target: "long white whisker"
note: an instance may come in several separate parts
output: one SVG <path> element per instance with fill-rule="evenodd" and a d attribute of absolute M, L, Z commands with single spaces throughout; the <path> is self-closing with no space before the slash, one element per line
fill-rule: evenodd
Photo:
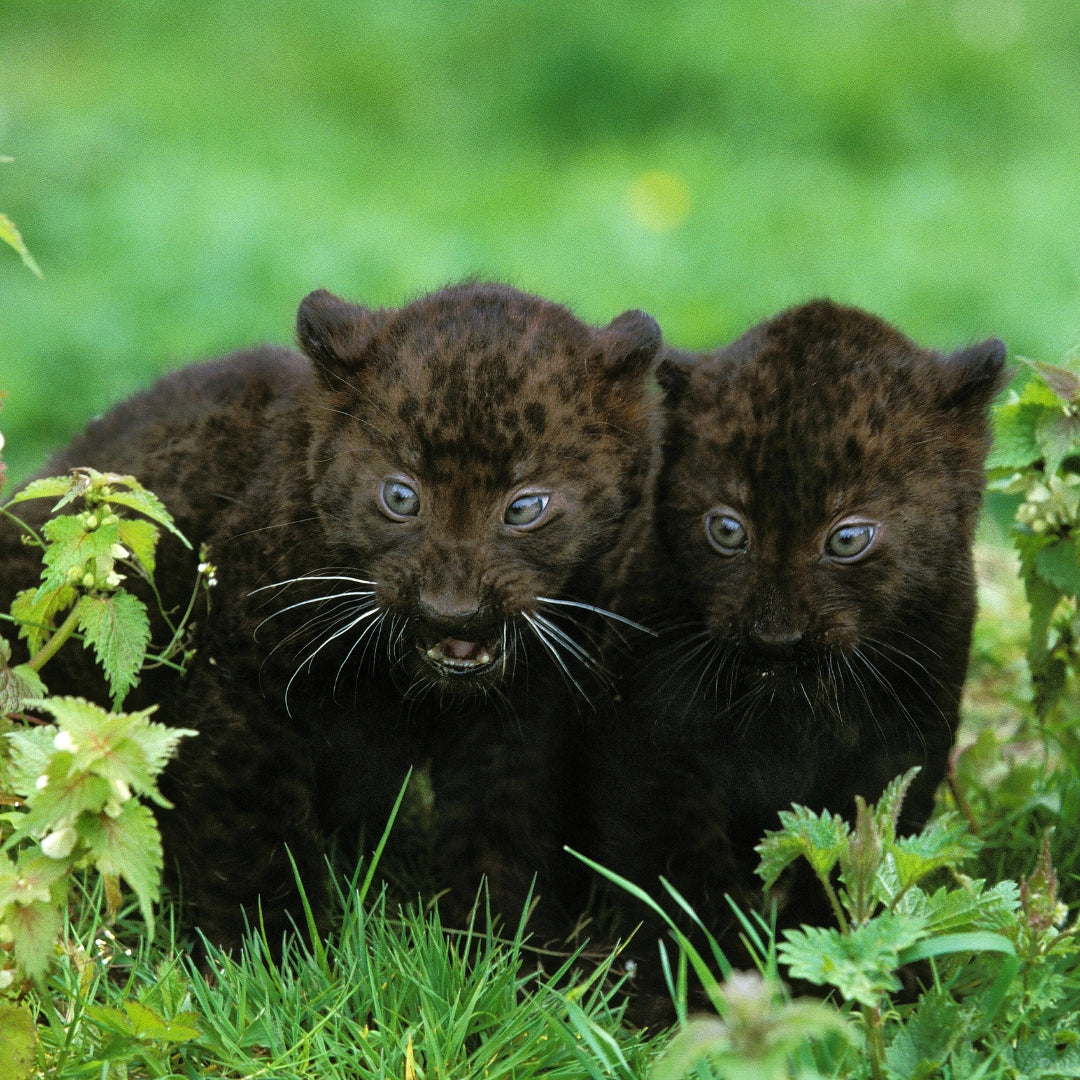
<path fill-rule="evenodd" d="M 344 575 L 334 575 L 312 574 L 292 578 L 265 585 L 252 590 L 248 595 L 252 595 L 269 590 L 276 589 L 295 584 L 316 581 L 324 581 L 347 582 L 353 584 L 370 586 L 374 587 L 377 582 Z"/>
<path fill-rule="evenodd" d="M 580 684 L 571 672 L 552 642 L 548 640 L 545 629 L 536 621 L 538 617 L 524 613 L 523 617 L 527 623 L 533 630 L 538 639 L 561 670 L 563 674 L 584 698 L 589 700 Z"/>
<path fill-rule="evenodd" d="M 286 685 L 284 694 L 287 714 L 291 715 L 288 704 L 289 692 L 294 681 L 302 671 L 306 669 L 310 672 L 312 663 L 315 657 L 335 640 L 351 631 L 355 627 L 379 613 L 377 608 L 369 608 L 345 624 L 338 630 L 324 638 L 322 642 L 300 661 Z"/>
<path fill-rule="evenodd" d="M 608 619 L 616 621 L 631 628 L 655 637 L 659 636 L 656 631 L 622 615 L 600 607 L 585 603 L 566 599 L 545 597 L 536 597 L 538 603 L 573 607 L 592 612 Z"/>

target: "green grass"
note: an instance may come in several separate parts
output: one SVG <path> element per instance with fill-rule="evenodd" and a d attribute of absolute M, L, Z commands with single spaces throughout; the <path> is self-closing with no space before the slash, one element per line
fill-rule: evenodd
<path fill-rule="evenodd" d="M 254 933 L 242 957 L 209 956 L 209 981 L 173 937 L 151 949 L 137 937 L 137 924 L 121 921 L 116 935 L 102 933 L 100 897 L 86 897 L 46 989 L 59 1014 L 39 1028 L 45 1077 L 117 1076 L 122 1065 L 131 1077 L 267 1077 L 303 1080 L 354 1080 L 358 1077 L 419 1078 L 633 1077 L 642 1075 L 651 1050 L 643 1038 L 619 1027 L 623 1006 L 606 981 L 604 964 L 569 991 L 566 964 L 543 975 L 530 965 L 522 928 L 504 940 L 489 931 L 481 914 L 472 935 L 444 933 L 435 911 L 394 908 L 383 893 L 367 900 L 355 883 L 342 891 L 342 929 L 316 949 L 295 938 L 277 963 L 269 960 L 264 942 Z"/>
<path fill-rule="evenodd" d="M 1080 234 L 1071 228 L 1080 132 L 1076 109 L 1080 11 L 1071 0 L 910 0 L 906 4 L 825 0 L 629 2 L 492 0 L 367 2 L 203 0 L 178 8 L 161 0 L 8 0 L 0 9 L 0 151 L 17 159 L 0 170 L 0 208 L 17 222 L 47 277 L 37 282 L 10 252 L 1 264 L 0 386 L 10 394 L 2 417 L 13 474 L 22 475 L 93 414 L 166 367 L 262 340 L 288 341 L 298 299 L 315 286 L 386 305 L 469 274 L 497 276 L 567 303 L 597 322 L 635 305 L 655 313 L 671 340 L 686 346 L 716 345 L 785 305 L 823 292 L 879 311 L 925 343 L 947 347 L 996 332 L 1018 352 L 1055 359 L 1080 337 Z"/>

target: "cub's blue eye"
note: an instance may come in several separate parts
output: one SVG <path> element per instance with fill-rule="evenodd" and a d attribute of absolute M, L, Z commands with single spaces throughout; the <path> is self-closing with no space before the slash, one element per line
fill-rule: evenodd
<path fill-rule="evenodd" d="M 536 523 L 542 517 L 549 503 L 550 495 L 543 493 L 531 493 L 519 497 L 512 501 L 508 507 L 504 516 L 505 523 L 513 527 L 522 528 Z"/>
<path fill-rule="evenodd" d="M 393 520 L 402 520 L 418 516 L 420 507 L 420 499 L 418 493 L 406 483 L 395 480 L 386 480 L 382 485 L 379 495 L 379 504 L 384 513 Z"/>
<path fill-rule="evenodd" d="M 724 509 L 711 512 L 706 518 L 706 528 L 709 541 L 720 554 L 727 556 L 735 555 L 745 550 L 747 543 L 747 530 L 740 518 L 732 511 Z"/>
<path fill-rule="evenodd" d="M 868 553 L 876 534 L 875 526 L 867 521 L 842 523 L 830 533 L 826 541 L 826 553 L 836 559 L 843 561 L 856 561 Z"/>

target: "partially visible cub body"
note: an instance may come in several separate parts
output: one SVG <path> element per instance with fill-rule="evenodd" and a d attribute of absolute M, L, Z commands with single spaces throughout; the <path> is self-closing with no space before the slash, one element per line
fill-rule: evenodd
<path fill-rule="evenodd" d="M 666 456 L 657 486 L 655 548 L 624 599 L 623 611 L 663 631 L 657 641 L 640 645 L 622 692 L 621 716 L 599 747 L 599 861 L 651 890 L 666 876 L 738 958 L 727 892 L 744 905 L 761 904 L 754 848 L 792 802 L 851 815 L 855 794 L 875 800 L 890 779 L 917 764 L 922 770 L 906 801 L 901 827 L 915 829 L 926 820 L 954 738 L 975 610 L 971 548 L 989 439 L 987 408 L 1000 385 L 1005 348 L 995 340 L 946 356 L 920 348 L 881 320 L 861 311 L 819 300 L 780 314 L 713 355 L 672 356 L 660 367 L 667 394 Z M 798 888 L 781 911 L 782 924 L 817 915 L 811 893 Z M 638 937 L 642 957 L 655 959 L 655 933 Z M 645 913 L 622 900 L 629 926 Z"/>
<path fill-rule="evenodd" d="M 368 310 L 316 292 L 301 304 L 297 330 L 304 354 L 268 347 L 176 372 L 92 424 L 45 471 L 83 465 L 135 475 L 162 499 L 195 547 L 207 543 L 219 582 L 199 620 L 196 659 L 184 679 L 150 674 L 131 703 L 159 700 L 164 721 L 198 729 L 166 773 L 165 789 L 177 809 L 161 814 L 168 858 L 176 861 L 196 922 L 211 940 L 232 947 L 257 900 L 272 941 L 299 911 L 287 847 L 317 903 L 321 892 L 326 837 L 336 829 L 377 835 L 408 766 L 431 763 L 439 882 L 454 918 L 467 910 L 485 873 L 494 910 L 516 921 L 535 872 L 547 899 L 571 864 L 561 850 L 580 814 L 578 700 L 595 690 L 587 657 L 597 615 L 572 603 L 596 604 L 642 532 L 658 447 L 656 411 L 648 389 L 660 333 L 649 317 L 630 311 L 602 330 L 587 326 L 556 305 L 498 285 L 468 284 L 432 294 L 397 310 Z M 0 604 L 35 581 L 40 567 L 0 522 Z M 191 587 L 197 557 L 165 538 L 157 575 L 167 606 L 183 603 Z M 51 689 L 89 692 L 87 669 L 76 652 L 45 670 Z"/>

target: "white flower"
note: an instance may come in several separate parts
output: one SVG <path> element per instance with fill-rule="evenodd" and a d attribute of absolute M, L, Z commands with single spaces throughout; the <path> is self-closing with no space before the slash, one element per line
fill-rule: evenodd
<path fill-rule="evenodd" d="M 49 778 L 47 774 L 41 774 L 35 782 L 35 789 L 42 792 L 48 786 Z"/>
<path fill-rule="evenodd" d="M 5 990 L 12 986 L 14 982 L 14 971 L 10 968 L 5 968 L 0 971 L 0 990 Z"/>
<path fill-rule="evenodd" d="M 58 750 L 71 752 L 73 753 L 77 750 L 77 746 L 70 733 L 64 730 L 59 730 L 54 738 L 53 743 L 54 747 Z"/>
<path fill-rule="evenodd" d="M 110 782 L 110 786 L 118 802 L 123 803 L 127 801 L 133 796 L 129 785 L 122 779 L 114 779 Z"/>
<path fill-rule="evenodd" d="M 132 555 L 130 551 L 120 543 L 114 543 L 111 545 L 110 552 L 111 556 L 115 559 L 125 559 Z"/>
<path fill-rule="evenodd" d="M 45 836 L 40 842 L 42 852 L 48 857 L 56 860 L 67 858 L 73 850 L 77 840 L 77 831 L 72 827 L 68 826 L 54 831 Z"/>

